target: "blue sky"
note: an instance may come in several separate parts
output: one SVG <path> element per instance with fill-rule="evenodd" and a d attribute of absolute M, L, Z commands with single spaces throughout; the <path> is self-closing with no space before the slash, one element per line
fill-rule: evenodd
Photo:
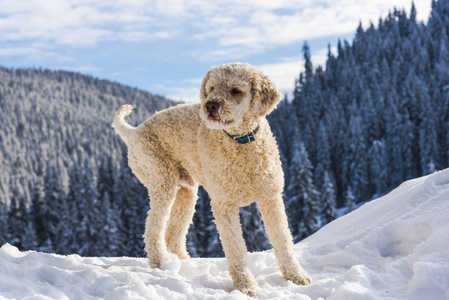
<path fill-rule="evenodd" d="M 95 0 L 0 0 L 0 66 L 18 68 L 36 67 L 70 70 L 117 82 L 177 100 L 198 101 L 199 87 L 202 78 L 211 66 L 229 62 L 247 62 L 260 68 L 273 79 L 282 92 L 291 93 L 295 80 L 302 68 L 301 47 L 306 40 L 311 48 L 314 66 L 324 63 L 329 42 L 334 50 L 339 37 L 351 41 L 359 22 L 366 28 L 372 21 L 376 26 L 380 16 L 384 16 L 395 7 L 410 11 L 411 0 L 224 0 L 220 1 L 202 0 Z M 430 12 L 430 0 L 415 0 L 419 20 L 427 20 Z"/>

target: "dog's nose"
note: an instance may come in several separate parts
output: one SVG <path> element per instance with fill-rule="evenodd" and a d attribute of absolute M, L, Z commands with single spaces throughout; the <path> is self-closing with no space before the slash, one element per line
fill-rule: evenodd
<path fill-rule="evenodd" d="M 220 106 L 221 105 L 217 102 L 213 101 L 208 101 L 205 105 L 207 111 L 209 112 L 213 112 L 218 110 Z"/>

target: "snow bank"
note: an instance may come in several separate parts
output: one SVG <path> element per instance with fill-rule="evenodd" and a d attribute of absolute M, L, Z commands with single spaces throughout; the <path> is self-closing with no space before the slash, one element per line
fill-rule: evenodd
<path fill-rule="evenodd" d="M 261 292 L 257 299 L 327 299 L 331 300 L 380 299 L 449 299 L 449 169 L 406 182 L 387 195 L 369 203 L 324 227 L 318 232 L 295 246 L 296 256 L 314 280 L 311 286 L 297 286 L 282 279 L 272 251 L 249 254 L 249 264 L 260 286 Z M 22 252 L 6 243 L 0 250 L 0 299 L 212 299 L 247 299 L 241 292 L 233 291 L 225 259 L 192 259 L 188 261 L 180 261 L 173 255 L 164 262 L 165 271 L 149 269 L 146 259 L 132 258 L 87 258 L 76 255 L 64 256 L 34 252 Z"/>

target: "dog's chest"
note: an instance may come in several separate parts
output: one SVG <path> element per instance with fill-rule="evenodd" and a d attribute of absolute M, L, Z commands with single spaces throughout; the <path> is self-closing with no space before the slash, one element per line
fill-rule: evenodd
<path fill-rule="evenodd" d="M 214 139 L 203 139 L 199 144 L 199 152 L 201 159 L 205 181 L 203 184 L 208 192 L 214 194 L 221 194 L 232 195 L 241 200 L 248 199 L 241 205 L 246 205 L 260 198 L 260 194 L 282 193 L 283 185 L 283 175 L 276 145 L 271 140 L 259 140 L 246 144 L 237 144 L 225 135 Z"/>

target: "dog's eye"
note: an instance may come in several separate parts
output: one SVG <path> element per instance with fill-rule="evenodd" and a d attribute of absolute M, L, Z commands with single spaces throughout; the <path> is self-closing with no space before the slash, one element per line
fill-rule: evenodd
<path fill-rule="evenodd" d="M 241 93 L 241 92 L 238 88 L 234 88 L 233 90 L 232 88 L 232 93 L 237 94 Z"/>
<path fill-rule="evenodd" d="M 214 89 L 213 85 L 211 88 L 210 86 L 210 91 L 211 93 Z"/>

